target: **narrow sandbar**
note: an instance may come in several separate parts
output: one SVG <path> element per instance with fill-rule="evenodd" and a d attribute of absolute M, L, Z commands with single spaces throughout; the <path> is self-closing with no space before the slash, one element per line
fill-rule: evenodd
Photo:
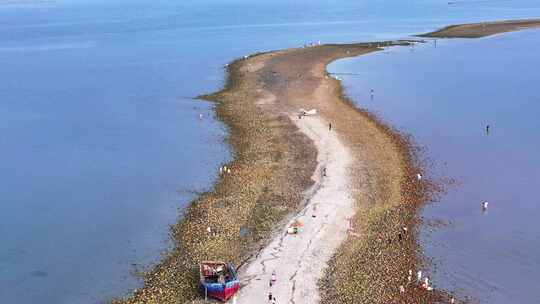
<path fill-rule="evenodd" d="M 448 26 L 436 31 L 421 35 L 418 36 L 422 37 L 443 38 L 479 38 L 501 33 L 516 31 L 540 27 L 540 19 L 527 19 L 523 20 L 515 20 L 499 21 L 464 24 L 454 25 Z"/>

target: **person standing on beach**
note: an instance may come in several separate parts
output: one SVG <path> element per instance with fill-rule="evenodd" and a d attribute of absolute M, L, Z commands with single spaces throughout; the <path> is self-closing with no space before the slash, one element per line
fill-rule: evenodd
<path fill-rule="evenodd" d="M 329 123 L 329 128 L 330 132 L 332 128 L 332 124 L 330 123 Z"/>
<path fill-rule="evenodd" d="M 274 270 L 271 275 L 270 283 L 269 284 L 271 288 L 274 284 L 275 286 L 275 283 L 277 280 L 276 272 Z"/>

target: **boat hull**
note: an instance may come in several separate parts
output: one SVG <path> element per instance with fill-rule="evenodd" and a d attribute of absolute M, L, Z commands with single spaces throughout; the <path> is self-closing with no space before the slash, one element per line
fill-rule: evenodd
<path fill-rule="evenodd" d="M 203 291 L 207 297 L 217 299 L 222 301 L 226 301 L 230 299 L 239 289 L 239 280 L 228 282 L 223 284 L 215 283 L 207 283 L 201 284 Z"/>

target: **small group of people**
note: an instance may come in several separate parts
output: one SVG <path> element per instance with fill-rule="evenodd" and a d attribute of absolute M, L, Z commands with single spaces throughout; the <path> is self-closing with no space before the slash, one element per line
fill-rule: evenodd
<path fill-rule="evenodd" d="M 231 172 L 230 168 L 227 167 L 227 166 L 223 166 L 219 168 L 220 174 L 230 174 Z"/>
<path fill-rule="evenodd" d="M 270 289 L 276 284 L 277 278 L 276 271 L 274 270 L 271 275 L 271 277 L 269 281 L 269 285 Z M 274 297 L 271 290 L 270 290 L 268 296 L 268 302 L 271 304 L 277 304 L 277 301 L 275 295 Z"/>

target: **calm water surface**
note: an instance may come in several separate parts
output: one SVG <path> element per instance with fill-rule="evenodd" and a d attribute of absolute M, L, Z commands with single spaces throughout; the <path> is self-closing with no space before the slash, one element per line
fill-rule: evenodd
<path fill-rule="evenodd" d="M 193 192 L 211 188 L 220 163 L 231 158 L 224 140 L 227 130 L 214 120 L 211 105 L 191 98 L 201 93 L 217 90 L 223 83 L 222 65 L 237 57 L 258 51 L 296 46 L 312 41 L 343 42 L 393 38 L 428 31 L 449 23 L 540 16 L 538 1 L 463 1 L 450 6 L 444 1 L 421 0 L 405 1 L 251 1 L 140 1 L 65 0 L 55 1 L 0 1 L 0 297 L 5 303 L 101 303 L 141 285 L 130 273 L 141 265 L 150 266 L 169 245 L 168 226 L 177 220 L 183 207 L 194 197 Z M 490 221 L 497 215 L 500 196 L 489 195 L 494 204 L 489 216 L 477 220 Z M 494 126 L 493 141 L 505 131 L 500 120 Z M 507 91 L 517 91 L 512 85 Z"/>
<path fill-rule="evenodd" d="M 449 226 L 433 229 L 426 224 L 422 237 L 427 256 L 433 258 L 437 271 L 431 275 L 436 285 L 464 294 L 471 295 L 482 303 L 500 304 L 511 303 L 540 303 L 538 280 L 540 275 L 540 211 L 537 192 L 540 173 L 540 96 L 537 91 L 540 80 L 540 29 L 474 40 L 440 40 L 415 47 L 395 48 L 375 54 L 336 62 L 329 69 L 334 72 L 348 72 L 356 75 L 339 75 L 344 81 L 347 91 L 358 105 L 379 113 L 382 118 L 401 129 L 412 134 L 419 144 L 427 147 L 429 157 L 435 162 L 432 175 L 457 178 L 458 184 L 449 188 L 440 201 L 425 208 L 423 214 L 428 222 L 450 222 Z M 482 201 L 489 201 L 489 209 L 484 214 L 479 207 Z M 374 100 L 369 96 L 371 87 L 375 90 Z M 484 131 L 487 124 L 492 127 L 489 135 Z"/>

